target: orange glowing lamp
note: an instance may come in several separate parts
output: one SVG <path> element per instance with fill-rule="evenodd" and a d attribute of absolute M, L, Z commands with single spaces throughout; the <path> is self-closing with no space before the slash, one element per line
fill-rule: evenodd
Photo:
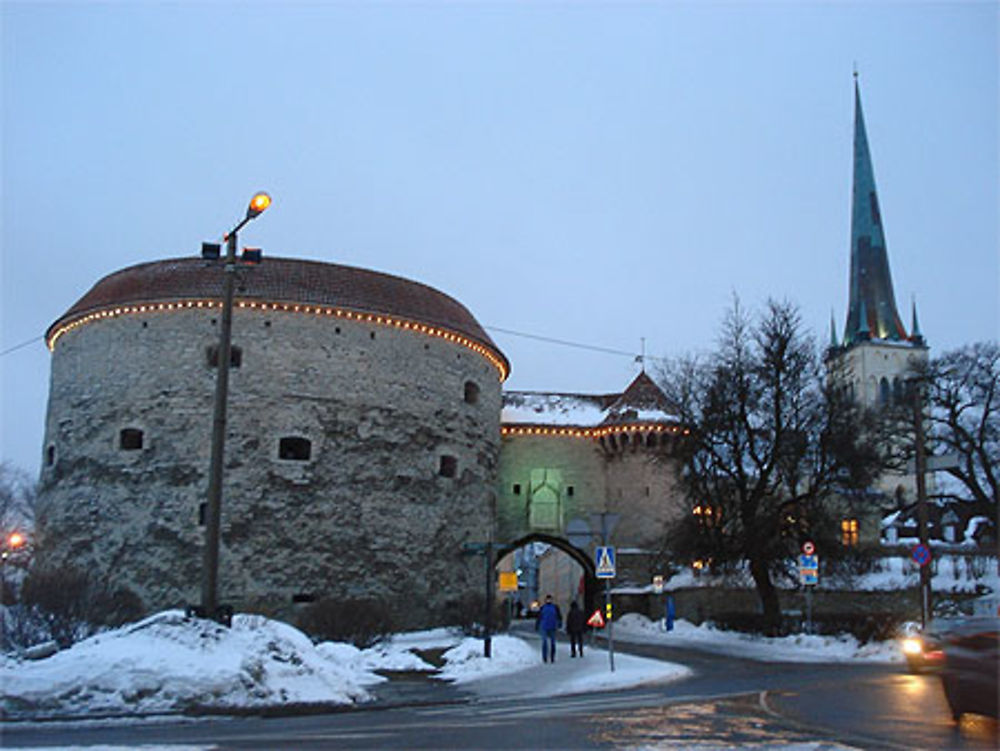
<path fill-rule="evenodd" d="M 254 219 L 266 210 L 271 204 L 272 200 L 268 193 L 262 191 L 255 194 L 250 201 L 247 211 L 247 219 Z"/>
<path fill-rule="evenodd" d="M 25 540 L 24 536 L 20 532 L 15 532 L 10 534 L 8 538 L 8 546 L 11 548 L 18 548 L 24 544 Z"/>

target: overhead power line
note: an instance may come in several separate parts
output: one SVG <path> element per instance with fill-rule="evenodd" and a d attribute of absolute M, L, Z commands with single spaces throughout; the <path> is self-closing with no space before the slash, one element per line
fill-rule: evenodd
<path fill-rule="evenodd" d="M 44 336 L 38 336 L 26 341 L 0 352 L 0 356 L 5 356 L 19 350 L 32 344 L 38 341 L 43 340 Z"/>
<path fill-rule="evenodd" d="M 620 356 L 630 357 L 637 361 L 646 360 L 660 360 L 665 359 L 642 354 L 638 352 L 632 352 L 560 339 L 487 325 L 483 327 L 490 331 L 573 348 Z"/>

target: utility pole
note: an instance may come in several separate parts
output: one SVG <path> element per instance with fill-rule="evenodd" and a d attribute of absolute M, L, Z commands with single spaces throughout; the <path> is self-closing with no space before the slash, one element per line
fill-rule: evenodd
<path fill-rule="evenodd" d="M 219 618 L 218 595 L 218 578 L 224 457 L 233 311 L 234 291 L 237 261 L 236 255 L 238 232 L 250 221 L 258 216 L 270 206 L 271 197 L 261 191 L 251 198 L 245 217 L 226 236 L 226 252 L 223 281 L 222 317 L 216 365 L 217 374 L 213 408 L 213 424 L 211 438 L 211 453 L 205 519 L 205 541 L 203 555 L 201 594 L 201 611 L 204 618 Z"/>
<path fill-rule="evenodd" d="M 492 625 L 492 620 L 494 593 L 494 566 L 493 555 L 495 534 L 496 494 L 490 491 L 489 525 L 488 536 L 485 552 L 486 586 L 486 606 L 484 624 L 485 631 L 484 640 L 484 654 L 485 658 L 491 658 Z"/>
<path fill-rule="evenodd" d="M 923 379 L 913 379 L 913 400 L 915 435 L 915 461 L 919 543 L 929 550 L 928 529 L 928 516 L 926 486 L 926 463 L 923 420 Z M 920 566 L 921 616 L 922 627 L 926 627 L 932 617 L 931 598 L 931 564 L 929 560 Z"/>

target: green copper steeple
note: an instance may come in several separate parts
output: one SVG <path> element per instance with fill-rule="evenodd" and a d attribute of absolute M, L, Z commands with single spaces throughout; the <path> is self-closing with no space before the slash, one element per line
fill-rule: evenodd
<path fill-rule="evenodd" d="M 907 341 L 907 336 L 896 308 L 883 229 L 856 74 L 855 75 L 855 119 L 851 238 L 850 295 L 848 315 L 844 336 L 844 345 L 849 346 L 867 340 Z"/>

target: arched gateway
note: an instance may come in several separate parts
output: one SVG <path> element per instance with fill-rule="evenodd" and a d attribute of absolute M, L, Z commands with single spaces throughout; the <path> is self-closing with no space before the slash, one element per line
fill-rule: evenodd
<path fill-rule="evenodd" d="M 569 542 L 574 525 L 589 534 L 601 525 L 592 523 L 595 515 L 614 514 L 617 523 L 606 542 L 618 548 L 616 584 L 645 585 L 660 571 L 665 529 L 681 515 L 689 512 L 676 481 L 676 449 L 688 431 L 673 414 L 662 390 L 642 371 L 621 394 L 576 394 L 506 391 L 503 396 L 496 518 L 498 535 L 508 552 L 534 539 L 554 545 L 581 563 L 591 579 L 589 586 L 594 590 L 593 540 L 578 549 Z"/>
<path fill-rule="evenodd" d="M 573 545 L 565 538 L 543 533 L 531 533 L 513 542 L 506 544 L 499 549 L 493 561 L 494 567 L 507 556 L 519 549 L 532 543 L 538 542 L 550 545 L 565 553 L 581 566 L 584 571 L 584 599 L 582 605 L 586 613 L 591 613 L 596 606 L 598 587 L 594 563 L 591 556 L 587 552 Z"/>

